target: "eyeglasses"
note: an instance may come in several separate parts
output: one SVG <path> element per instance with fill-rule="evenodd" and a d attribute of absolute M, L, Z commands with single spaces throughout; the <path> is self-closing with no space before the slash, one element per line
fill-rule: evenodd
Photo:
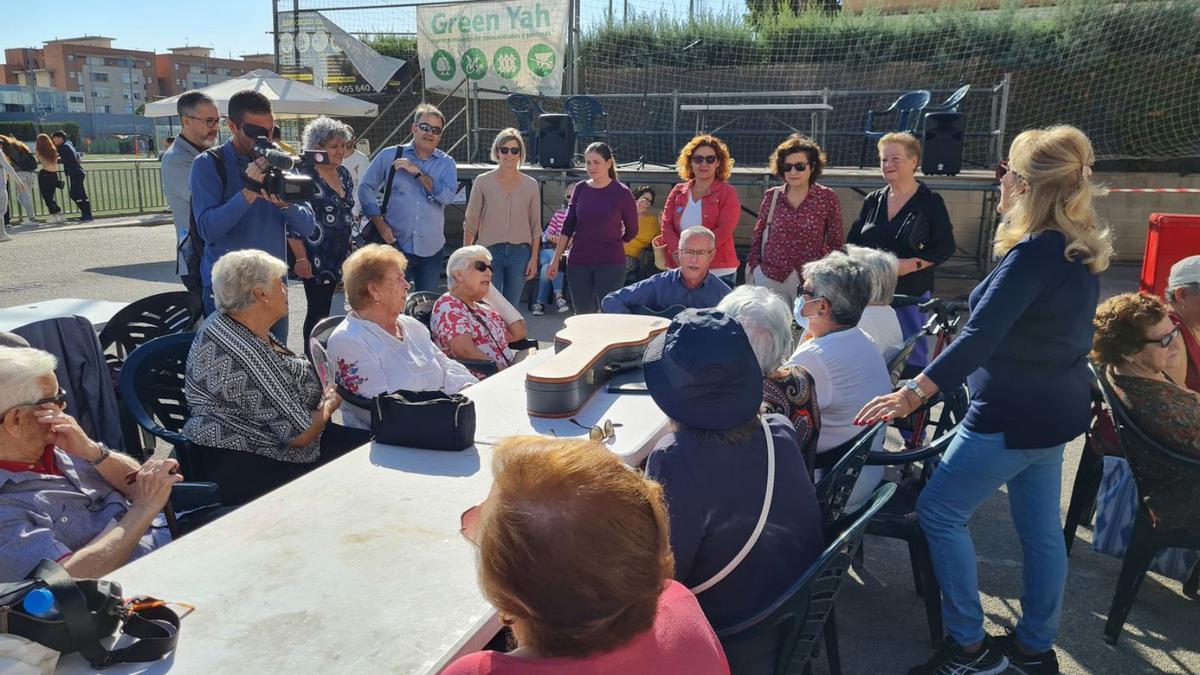
<path fill-rule="evenodd" d="M 606 420 L 599 426 L 593 426 L 589 427 L 579 422 L 574 418 L 567 420 L 578 427 L 589 430 L 589 440 L 605 443 L 611 440 L 615 440 L 615 427 L 622 426 L 621 424 L 615 424 L 610 420 Z"/>
<path fill-rule="evenodd" d="M 692 155 L 691 160 L 692 164 L 707 164 L 711 165 L 716 163 L 718 159 L 717 155 Z"/>
<path fill-rule="evenodd" d="M 499 154 L 506 155 L 521 155 L 521 147 L 504 146 L 497 149 Z"/>
<path fill-rule="evenodd" d="M 791 172 L 791 171 L 802 172 L 806 171 L 809 167 L 808 163 L 801 161 L 800 162 L 792 163 L 785 162 L 781 163 L 781 173 L 785 174 Z"/>
<path fill-rule="evenodd" d="M 1149 339 L 1142 340 L 1144 344 L 1156 344 L 1165 349 L 1169 347 L 1175 337 L 1179 335 L 1181 331 L 1180 327 L 1177 324 L 1171 331 L 1161 338 Z"/>
<path fill-rule="evenodd" d="M 820 296 L 811 290 L 800 288 L 797 292 L 798 296 L 806 303 L 814 300 L 823 299 L 823 296 Z"/>
<path fill-rule="evenodd" d="M 483 503 L 471 507 L 462 513 L 460 517 L 460 534 L 468 541 L 473 544 L 478 545 L 479 541 L 479 524 Z"/>
<path fill-rule="evenodd" d="M 712 254 L 715 249 L 704 250 L 696 249 L 679 249 L 679 253 L 681 257 L 704 257 Z"/>
<path fill-rule="evenodd" d="M 419 130 L 439 136 L 443 133 L 443 128 L 438 126 L 434 126 L 424 122 L 417 122 L 416 126 Z"/>
<path fill-rule="evenodd" d="M 39 406 L 45 404 L 52 403 L 61 409 L 65 409 L 67 405 L 67 393 L 63 388 L 59 387 L 55 395 L 50 397 L 43 398 L 33 403 L 32 406 Z"/>
<path fill-rule="evenodd" d="M 222 119 L 221 117 L 213 118 L 203 118 L 191 115 L 183 115 L 185 117 L 202 122 L 209 128 L 216 128 Z"/>
<path fill-rule="evenodd" d="M 493 266 L 485 261 L 478 260 L 473 262 L 473 267 L 477 272 L 493 271 Z"/>

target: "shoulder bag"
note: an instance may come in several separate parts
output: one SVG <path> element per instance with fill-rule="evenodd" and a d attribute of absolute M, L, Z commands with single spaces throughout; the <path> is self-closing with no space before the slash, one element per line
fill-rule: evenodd
<path fill-rule="evenodd" d="M 449 395 L 439 391 L 416 391 L 400 390 L 376 397 L 371 404 L 371 427 L 376 441 L 384 444 L 443 451 L 461 451 L 473 445 L 476 427 L 476 412 L 474 402 L 462 394 Z"/>
<path fill-rule="evenodd" d="M 697 595 L 711 588 L 728 576 L 745 558 L 753 548 L 765 527 L 773 499 L 773 494 L 775 482 L 775 465 L 776 461 L 773 437 L 768 422 L 764 416 L 760 416 L 760 421 L 766 436 L 767 466 L 767 475 L 762 509 L 754 530 L 742 548 L 726 566 L 706 581 L 689 589 Z"/>
<path fill-rule="evenodd" d="M 157 661 L 176 647 L 180 625 L 180 617 L 162 602 L 154 599 L 141 597 L 124 602 L 120 585 L 108 580 L 74 579 L 57 563 L 44 559 L 24 581 L 0 584 L 0 633 L 19 635 L 62 653 L 79 652 L 94 668 L 101 669 L 117 663 Z M 39 589 L 47 589 L 53 594 L 56 611 L 52 616 L 40 617 L 26 612 L 23 603 L 28 594 Z M 121 633 L 136 639 L 120 648 L 109 650 L 100 641 L 111 636 L 119 629 Z"/>

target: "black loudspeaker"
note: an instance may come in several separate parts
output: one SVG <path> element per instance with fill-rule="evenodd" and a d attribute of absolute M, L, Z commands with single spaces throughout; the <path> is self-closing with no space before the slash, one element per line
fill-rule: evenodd
<path fill-rule="evenodd" d="M 926 175 L 957 175 L 962 169 L 965 129 L 965 116 L 960 113 L 930 113 L 925 115 L 924 126 L 921 171 Z"/>
<path fill-rule="evenodd" d="M 575 141 L 573 123 L 572 119 L 567 114 L 543 114 L 539 116 L 539 124 L 537 134 L 538 141 L 537 145 L 540 165 L 545 168 L 566 168 L 571 167 Z"/>

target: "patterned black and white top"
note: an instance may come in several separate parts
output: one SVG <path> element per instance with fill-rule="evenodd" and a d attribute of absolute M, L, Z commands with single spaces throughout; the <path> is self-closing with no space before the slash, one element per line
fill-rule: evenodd
<path fill-rule="evenodd" d="M 344 196 L 339 196 L 314 168 L 306 167 L 300 171 L 313 178 L 320 188 L 320 192 L 310 202 L 316 225 L 311 234 L 302 238 L 289 231 L 288 236 L 302 239 L 316 281 L 322 285 L 339 283 L 342 277 L 341 266 L 350 254 L 352 231 L 355 221 L 353 214 L 354 202 L 354 185 L 349 171 L 342 165 L 337 170 Z"/>
<path fill-rule="evenodd" d="M 293 449 L 288 442 L 311 426 L 313 412 L 321 401 L 322 389 L 318 376 L 307 360 L 290 352 L 272 338 L 269 344 L 229 316 L 217 312 L 205 321 L 192 344 L 186 364 L 185 391 L 191 415 L 181 432 L 187 439 L 199 445 L 250 452 L 277 460 L 296 463 L 314 463 L 319 457 L 320 437 L 306 446 Z"/>

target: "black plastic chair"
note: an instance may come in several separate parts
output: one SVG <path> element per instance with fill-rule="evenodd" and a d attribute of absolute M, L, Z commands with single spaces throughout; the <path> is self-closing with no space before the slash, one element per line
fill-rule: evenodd
<path fill-rule="evenodd" d="M 576 141 L 581 142 L 585 145 L 594 141 L 608 141 L 608 116 L 599 100 L 591 96 L 580 95 L 567 98 L 564 102 L 564 109 L 573 122 L 575 137 Z"/>
<path fill-rule="evenodd" d="M 962 101 L 971 89 L 971 85 L 967 84 L 960 87 L 953 92 L 947 99 L 937 106 L 931 106 L 925 107 L 923 111 L 925 114 L 947 112 L 958 112 Z"/>
<path fill-rule="evenodd" d="M 1155 510 L 1162 511 L 1162 504 L 1155 503 L 1152 479 L 1145 473 L 1148 468 L 1159 474 L 1167 471 L 1192 485 L 1200 482 L 1200 459 L 1183 455 L 1156 442 L 1136 426 L 1123 402 L 1115 394 L 1103 373 L 1093 368 L 1093 374 L 1113 415 L 1120 440 L 1140 495 L 1138 511 L 1104 630 L 1104 641 L 1111 645 L 1116 645 L 1138 592 L 1154 557 L 1167 547 L 1200 550 L 1200 527 L 1196 527 L 1193 513 L 1187 525 L 1170 527 L 1159 525 Z M 1185 583 L 1185 593 L 1196 594 L 1196 574 Z"/>
<path fill-rule="evenodd" d="M 872 142 L 876 142 L 888 133 L 900 131 L 915 132 L 920 126 L 922 119 L 922 111 L 930 104 L 931 94 L 928 90 L 917 90 L 905 93 L 897 99 L 886 109 L 882 111 L 868 111 L 863 133 L 863 139 L 859 167 L 864 167 L 868 150 Z M 890 128 L 878 130 L 873 127 L 877 116 L 891 115 L 896 114 L 896 121 Z"/>
<path fill-rule="evenodd" d="M 180 431 L 190 415 L 184 390 L 186 360 L 196 333 L 188 332 L 159 337 L 146 343 L 131 353 L 122 367 L 118 386 L 122 405 L 138 425 L 153 436 L 171 444 L 184 475 L 189 478 L 201 478 L 197 473 L 197 465 L 189 461 L 188 442 Z"/>
<path fill-rule="evenodd" d="M 433 307 L 440 295 L 428 290 L 409 294 L 406 303 L 404 313 L 409 316 L 415 318 L 428 328 L 432 329 L 430 325 Z M 481 373 L 486 377 L 498 373 L 499 369 L 496 363 L 490 360 L 456 359 L 455 360 L 472 370 Z M 507 343 L 508 347 L 514 351 L 536 348 L 538 344 L 535 340 L 523 339 Z"/>
<path fill-rule="evenodd" d="M 728 652 L 736 650 L 739 643 L 758 643 L 769 640 L 775 644 L 773 673 L 777 675 L 809 673 L 819 637 L 825 632 L 825 625 L 834 608 L 838 593 L 861 546 L 863 536 L 869 522 L 892 497 L 896 489 L 895 484 L 887 483 L 876 489 L 869 504 L 854 521 L 831 543 L 803 576 L 771 605 L 757 616 L 732 626 L 720 628 L 716 632 Z"/>
<path fill-rule="evenodd" d="M 1063 531 L 1067 554 L 1070 555 L 1079 525 L 1091 523 L 1094 515 L 1098 493 L 1103 477 L 1103 456 L 1102 445 L 1099 439 L 1094 438 L 1098 415 L 1109 415 L 1111 420 L 1111 412 L 1103 404 L 1103 396 L 1099 388 L 1099 383 L 1094 383 L 1092 392 L 1093 400 L 1093 422 L 1084 436 L 1084 445 L 1073 483 Z"/>
<path fill-rule="evenodd" d="M 928 337 L 928 333 L 921 331 L 910 336 L 905 340 L 900 349 L 887 363 L 888 372 L 894 386 L 898 383 L 905 368 L 908 360 L 918 341 Z"/>
<path fill-rule="evenodd" d="M 534 97 L 524 94 L 509 94 L 506 100 L 508 107 L 514 114 L 517 120 L 516 127 L 525 140 L 528 154 L 526 161 L 531 162 L 538 158 L 537 138 L 538 126 L 538 117 L 546 112 Z"/>

